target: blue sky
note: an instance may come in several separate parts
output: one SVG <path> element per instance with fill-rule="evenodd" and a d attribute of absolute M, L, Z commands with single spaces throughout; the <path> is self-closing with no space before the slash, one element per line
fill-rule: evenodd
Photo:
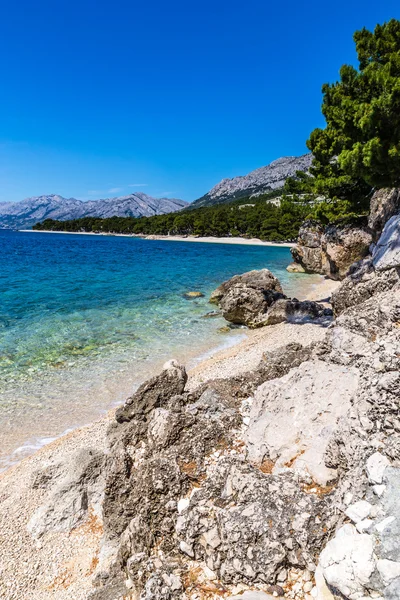
<path fill-rule="evenodd" d="M 306 152 L 305 141 L 313 127 L 324 125 L 320 111 L 322 83 L 336 80 L 341 64 L 355 62 L 353 31 L 400 16 L 399 0 L 336 0 L 335 4 L 312 0 L 301 2 L 289 0 L 283 3 L 260 0 L 147 1 L 61 0 L 3 2 L 0 23 L 0 201 L 18 200 L 28 196 L 50 193 L 85 199 L 127 194 L 138 190 L 151 194 L 195 200 L 223 178 L 246 173 L 284 155 L 297 155 Z"/>

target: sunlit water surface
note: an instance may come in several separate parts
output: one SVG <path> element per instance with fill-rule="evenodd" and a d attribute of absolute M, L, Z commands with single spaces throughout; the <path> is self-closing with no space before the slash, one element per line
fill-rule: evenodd
<path fill-rule="evenodd" d="M 295 295 L 305 276 L 286 273 L 286 266 L 291 261 L 288 248 L 145 240 L 124 237 L 12 232 L 0 230 L 0 431 L 2 442 L 0 449 L 0 468 L 15 462 L 66 430 L 90 421 L 124 399 L 148 376 L 152 374 L 168 359 L 174 357 L 190 365 L 210 349 L 235 343 L 244 332 L 239 329 L 226 334 L 217 331 L 225 324 L 222 318 L 202 318 L 215 307 L 208 304 L 209 293 L 224 280 L 237 273 L 267 267 L 280 279 L 287 294 Z M 188 291 L 202 291 L 204 297 L 188 301 L 183 295 Z"/>

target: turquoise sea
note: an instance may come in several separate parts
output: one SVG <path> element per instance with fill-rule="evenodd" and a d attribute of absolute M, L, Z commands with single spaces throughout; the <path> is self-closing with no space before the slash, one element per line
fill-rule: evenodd
<path fill-rule="evenodd" d="M 125 237 L 13 232 L 0 229 L 0 433 L 3 441 L 0 450 L 0 468 L 18 460 L 53 437 L 72 427 L 88 422 L 126 397 L 147 376 L 154 373 L 165 360 L 175 357 L 189 363 L 213 348 L 234 343 L 243 332 L 239 329 L 223 335 L 217 331 L 224 323 L 222 318 L 202 318 L 215 307 L 208 304 L 209 293 L 224 280 L 237 273 L 267 267 L 280 279 L 287 293 L 293 295 L 302 276 L 287 273 L 286 267 L 290 260 L 289 248 L 145 240 Z M 188 301 L 183 294 L 188 291 L 201 291 L 205 297 Z"/>

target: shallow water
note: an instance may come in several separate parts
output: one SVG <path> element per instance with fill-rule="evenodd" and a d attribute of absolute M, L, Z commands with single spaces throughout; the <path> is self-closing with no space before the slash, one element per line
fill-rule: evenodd
<path fill-rule="evenodd" d="M 237 273 L 267 267 L 280 279 L 287 295 L 295 295 L 305 276 L 286 273 L 286 267 L 290 260 L 290 250 L 285 248 L 159 241 L 120 237 L 11 232 L 0 230 L 0 430 L 2 441 L 0 452 L 0 468 L 30 453 L 48 439 L 60 434 L 67 429 L 88 422 L 126 397 L 146 377 L 160 367 L 165 360 L 174 357 L 187 362 L 214 347 L 233 344 L 241 333 L 239 329 L 223 335 L 217 331 L 224 323 L 221 318 L 206 319 L 201 317 L 214 308 L 207 301 L 209 293 L 224 280 Z M 201 291 L 205 297 L 187 301 L 183 294 L 188 291 Z"/>

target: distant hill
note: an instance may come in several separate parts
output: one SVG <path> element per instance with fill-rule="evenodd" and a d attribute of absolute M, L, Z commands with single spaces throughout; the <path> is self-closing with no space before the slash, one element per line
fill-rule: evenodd
<path fill-rule="evenodd" d="M 33 197 L 17 202 L 6 202 L 0 203 L 0 228 L 13 229 L 29 228 L 38 222 L 49 218 L 62 221 L 89 216 L 106 218 L 114 216 L 129 217 L 153 216 L 178 211 L 187 206 L 187 202 L 178 199 L 164 198 L 154 198 L 144 193 L 139 192 L 125 196 L 84 202 L 73 198 L 65 198 L 59 195 L 46 195 Z"/>
<path fill-rule="evenodd" d="M 312 158 L 312 154 L 306 154 L 299 157 L 292 156 L 279 158 L 268 165 L 253 171 L 247 175 L 243 176 L 238 176 L 231 179 L 224 179 L 207 193 L 202 197 L 190 204 L 189 209 L 231 202 L 242 197 L 256 196 L 282 187 L 288 177 L 295 176 L 296 171 L 308 171 L 311 164 Z"/>

